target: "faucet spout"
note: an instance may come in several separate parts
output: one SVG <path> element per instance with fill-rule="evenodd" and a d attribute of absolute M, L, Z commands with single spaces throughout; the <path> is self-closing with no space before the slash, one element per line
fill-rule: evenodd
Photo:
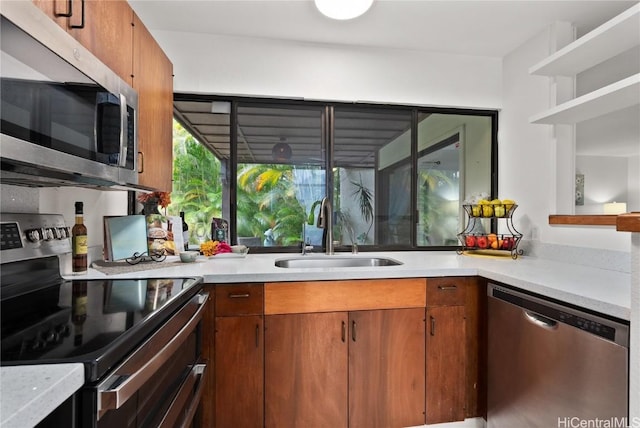
<path fill-rule="evenodd" d="M 328 256 L 334 254 L 333 241 L 333 213 L 332 204 L 328 197 L 322 199 L 320 211 L 318 218 L 317 225 L 318 228 L 323 228 L 323 246 L 325 251 Z"/>

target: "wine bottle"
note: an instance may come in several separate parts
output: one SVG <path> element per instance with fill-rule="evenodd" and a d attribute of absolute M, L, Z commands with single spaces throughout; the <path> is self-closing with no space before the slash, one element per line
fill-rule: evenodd
<path fill-rule="evenodd" d="M 185 214 L 182 210 L 180 213 L 180 217 L 182 221 L 183 235 L 184 250 L 188 252 L 189 246 L 189 227 L 185 219 Z"/>
<path fill-rule="evenodd" d="M 87 272 L 88 258 L 87 229 L 83 220 L 83 202 L 75 202 L 75 224 L 71 230 L 72 236 L 72 272 L 75 274 L 82 274 Z"/>

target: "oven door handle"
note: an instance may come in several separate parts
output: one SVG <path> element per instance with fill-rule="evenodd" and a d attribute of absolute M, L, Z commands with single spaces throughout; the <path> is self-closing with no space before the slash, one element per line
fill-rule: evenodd
<path fill-rule="evenodd" d="M 176 335 L 171 338 L 160 350 L 137 370 L 129 375 L 125 375 L 119 376 L 120 383 L 116 382 L 117 387 L 102 390 L 99 386 L 98 397 L 98 408 L 99 414 L 120 408 L 130 398 L 166 363 L 185 341 L 190 334 L 194 331 L 202 319 L 208 298 L 208 293 L 195 295 L 193 301 L 200 305 L 194 314 L 179 331 Z M 177 317 L 180 313 L 173 316 Z M 127 365 L 126 361 L 123 365 Z"/>
<path fill-rule="evenodd" d="M 207 366 L 206 364 L 195 364 L 188 377 L 183 383 L 158 428 L 171 428 L 178 427 L 182 428 L 191 426 L 192 421 L 200 402 L 203 390 L 205 373 Z M 194 393 L 194 388 L 197 381 L 197 386 Z M 178 419 L 183 416 L 181 421 Z M 188 407 L 185 406 L 190 403 Z"/>

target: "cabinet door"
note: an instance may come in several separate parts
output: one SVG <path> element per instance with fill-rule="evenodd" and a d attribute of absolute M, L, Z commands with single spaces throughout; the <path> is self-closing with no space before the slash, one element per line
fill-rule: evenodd
<path fill-rule="evenodd" d="M 85 7 L 85 23 L 84 28 L 74 29 L 70 27 L 67 31 L 126 82 L 132 85 L 133 59 L 133 12 L 126 0 L 101 0 L 99 1 L 84 1 L 84 6 L 78 1 L 74 1 L 74 16 L 68 19 L 71 24 L 79 25 L 81 20 L 78 16 L 81 8 Z"/>
<path fill-rule="evenodd" d="M 100 0 L 84 1 L 74 0 L 70 2 L 66 0 L 34 0 L 35 4 L 98 58 L 128 83 L 132 85 L 133 59 L 133 11 L 126 0 Z M 59 15 L 68 13 L 71 5 L 72 16 L 66 17 Z M 84 26 L 81 20 L 84 13 Z M 73 26 L 82 26 L 82 28 L 73 28 Z"/>
<path fill-rule="evenodd" d="M 392 427 L 401 427 L 423 425 L 425 421 L 425 363 L 425 313 L 423 307 L 412 309 L 400 309 L 350 312 L 349 320 L 349 426 L 355 428 Z"/>
<path fill-rule="evenodd" d="M 263 316 L 236 316 L 234 317 L 215 317 L 215 427 L 220 428 L 250 428 L 263 426 L 263 376 L 264 370 L 263 359 L 264 352 L 263 329 Z"/>
<path fill-rule="evenodd" d="M 273 315 L 265 317 L 265 427 L 290 428 L 298 427 L 331 428 L 347 427 L 347 379 L 348 359 L 346 332 L 348 318 L 346 312 L 296 314 L 288 315 Z"/>
<path fill-rule="evenodd" d="M 172 64 L 138 17 L 134 15 L 134 42 L 133 87 L 139 94 L 138 117 L 138 157 L 139 185 L 153 189 L 168 192 L 172 191 L 172 134 L 173 112 L 173 68 Z"/>
<path fill-rule="evenodd" d="M 466 361 L 465 310 L 464 306 L 443 306 L 427 308 L 426 363 L 426 424 L 463 420 L 465 418 L 466 380 L 465 372 L 466 368 Z"/>

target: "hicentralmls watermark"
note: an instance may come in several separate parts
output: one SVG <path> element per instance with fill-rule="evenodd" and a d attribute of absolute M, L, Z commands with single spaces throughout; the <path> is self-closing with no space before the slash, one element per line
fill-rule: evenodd
<path fill-rule="evenodd" d="M 560 428 L 640 428 L 640 418 L 636 417 L 632 418 L 630 422 L 628 418 L 624 417 L 600 418 L 588 419 L 577 417 L 558 417 L 558 422 L 557 427 Z"/>

